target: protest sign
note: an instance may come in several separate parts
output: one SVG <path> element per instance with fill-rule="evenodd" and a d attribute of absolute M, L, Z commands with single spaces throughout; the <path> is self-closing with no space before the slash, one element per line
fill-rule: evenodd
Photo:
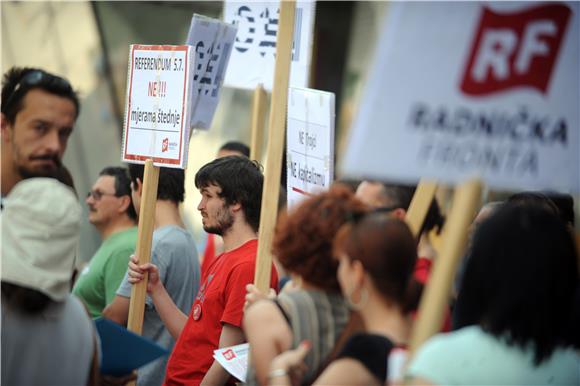
<path fill-rule="evenodd" d="M 157 166 L 186 168 L 189 133 L 189 98 L 190 66 L 193 51 L 191 47 L 185 46 L 150 45 L 131 45 L 130 48 L 126 111 L 124 129 L 122 162 L 144 163 L 148 159 L 152 159 Z"/>
<path fill-rule="evenodd" d="M 333 93 L 309 89 L 290 88 L 289 92 L 287 124 L 287 204 L 290 209 L 310 194 L 326 190 L 332 184 L 334 167 L 334 131 L 335 109 L 335 97 Z"/>
<path fill-rule="evenodd" d="M 263 139 L 264 123 L 266 112 L 267 97 L 266 92 L 261 84 L 259 84 L 254 91 L 252 103 L 251 135 L 250 146 L 250 159 L 254 160 L 261 161 L 262 157 L 262 151 L 261 151 Z"/>
<path fill-rule="evenodd" d="M 261 82 L 266 90 L 271 91 L 273 87 L 276 47 L 276 39 L 279 26 L 280 2 L 226 1 L 224 5 L 224 20 L 228 23 L 234 23 L 238 28 L 238 34 L 236 38 L 232 55 L 232 62 L 226 73 L 225 84 L 231 87 L 253 89 Z M 296 2 L 295 20 L 293 37 L 290 85 L 298 87 L 308 87 L 310 61 L 311 57 L 315 2 L 311 1 Z"/>
<path fill-rule="evenodd" d="M 350 142 L 342 167 L 345 175 L 415 183 L 423 177 L 454 184 L 472 177 L 481 178 L 490 188 L 509 189 L 549 189 L 580 192 L 579 109 L 580 101 L 579 26 L 579 3 L 483 2 L 444 3 L 402 2 L 390 5 L 358 114 L 353 125 Z"/>
<path fill-rule="evenodd" d="M 190 127 L 198 129 L 209 129 L 219 100 L 219 92 L 223 82 L 225 73 L 232 50 L 237 28 L 232 25 L 200 15 L 194 14 L 192 18 L 187 40 L 187 44 L 193 47 L 195 54 L 195 59 L 191 62 L 193 78 L 191 82 L 192 94 L 191 102 L 192 106 L 190 122 Z"/>
<path fill-rule="evenodd" d="M 277 36 L 276 53 L 275 80 L 272 95 L 269 122 L 268 143 L 266 151 L 266 163 L 261 206 L 256 267 L 254 283 L 262 293 L 267 293 L 270 281 L 272 260 L 271 249 L 275 224 L 277 218 L 282 160 L 282 154 L 284 146 L 284 134 L 288 96 L 288 85 L 289 81 L 292 41 L 296 1 L 289 0 L 281 3 L 280 18 L 280 28 Z"/>
<path fill-rule="evenodd" d="M 150 263 L 151 258 L 151 250 L 152 238 L 155 222 L 155 212 L 160 168 L 153 165 L 152 159 L 146 159 L 144 167 L 144 172 L 141 198 L 139 208 L 138 233 L 135 255 L 138 256 L 140 264 Z M 143 281 L 131 287 L 131 296 L 127 326 L 128 329 L 138 334 L 142 334 L 142 327 L 144 316 L 144 311 L 148 276 L 146 275 Z"/>
<path fill-rule="evenodd" d="M 414 355 L 419 347 L 430 337 L 440 331 L 443 322 L 445 310 L 449 308 L 449 295 L 451 291 L 451 287 L 457 266 L 464 251 L 468 232 L 476 210 L 480 206 L 482 187 L 481 181 L 471 180 L 459 185 L 456 191 L 452 208 L 445 226 L 445 237 L 440 254 L 434 264 L 430 277 L 422 295 L 417 318 L 413 327 L 410 342 L 410 354 Z"/>

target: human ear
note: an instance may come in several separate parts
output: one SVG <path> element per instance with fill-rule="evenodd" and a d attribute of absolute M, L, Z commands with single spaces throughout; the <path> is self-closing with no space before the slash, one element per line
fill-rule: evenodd
<path fill-rule="evenodd" d="M 3 141 L 3 142 L 8 143 L 10 142 L 12 132 L 11 127 L 12 126 L 9 122 L 5 114 L 1 113 L 0 116 L 0 122 L 1 134 Z"/>
<path fill-rule="evenodd" d="M 241 210 L 242 209 L 242 205 L 239 203 L 234 203 L 229 206 L 232 211 L 236 212 Z"/>
<path fill-rule="evenodd" d="M 398 209 L 395 209 L 391 212 L 394 217 L 401 220 L 405 220 L 405 219 L 407 212 L 405 209 L 401 208 L 396 208 Z"/>
<path fill-rule="evenodd" d="M 121 204 L 118 209 L 118 211 L 119 213 L 123 213 L 127 211 L 130 205 L 132 205 L 132 203 L 130 197 L 127 195 L 126 195 L 119 197 L 121 200 Z"/>
<path fill-rule="evenodd" d="M 140 196 L 142 195 L 143 185 L 141 179 L 137 178 L 136 181 L 136 193 Z"/>

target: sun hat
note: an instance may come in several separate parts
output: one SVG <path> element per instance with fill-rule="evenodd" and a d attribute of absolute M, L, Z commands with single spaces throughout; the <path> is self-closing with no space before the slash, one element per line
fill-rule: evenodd
<path fill-rule="evenodd" d="M 71 278 L 78 247 L 81 216 L 81 208 L 75 195 L 70 188 L 52 178 L 31 178 L 18 182 L 3 201 L 2 220 L 2 232 L 1 281 L 10 283 L 40 291 L 55 301 L 64 301 L 70 291 Z"/>

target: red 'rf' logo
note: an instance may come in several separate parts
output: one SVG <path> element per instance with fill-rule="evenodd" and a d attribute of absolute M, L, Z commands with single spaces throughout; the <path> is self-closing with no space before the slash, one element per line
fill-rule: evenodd
<path fill-rule="evenodd" d="M 162 152 L 164 152 L 168 151 L 169 142 L 168 138 L 166 138 L 162 140 Z"/>
<path fill-rule="evenodd" d="M 237 357 L 236 356 L 235 352 L 231 349 L 229 349 L 225 351 L 224 350 L 223 355 L 226 360 L 231 360 Z"/>
<path fill-rule="evenodd" d="M 488 9 L 484 8 L 471 50 L 461 85 L 461 90 L 468 95 L 484 95 L 518 86 L 530 86 L 546 94 L 552 72 L 571 12 L 569 8 L 562 4 L 547 4 L 511 14 L 498 14 Z"/>

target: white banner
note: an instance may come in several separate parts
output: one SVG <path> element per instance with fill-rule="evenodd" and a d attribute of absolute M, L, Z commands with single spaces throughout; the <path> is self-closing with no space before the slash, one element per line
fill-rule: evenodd
<path fill-rule="evenodd" d="M 232 55 L 232 62 L 226 73 L 225 82 L 226 86 L 249 89 L 254 89 L 258 84 L 262 84 L 266 90 L 271 91 L 273 86 L 276 45 L 276 37 L 278 29 L 279 7 L 279 2 L 258 2 L 246 0 L 242 2 L 236 1 L 224 1 L 224 20 L 228 23 L 232 23 L 238 26 L 238 33 L 236 38 Z M 309 73 L 311 58 L 315 3 L 314 1 L 298 1 L 296 5 L 294 36 L 290 77 L 290 86 L 301 87 L 308 87 Z"/>
<path fill-rule="evenodd" d="M 290 88 L 288 101 L 287 130 L 287 204 L 289 209 L 309 195 L 328 189 L 333 182 L 334 172 L 334 131 L 335 109 L 335 97 L 333 93 L 326 92 L 310 89 Z"/>
<path fill-rule="evenodd" d="M 236 27 L 218 20 L 195 14 L 192 18 L 187 40 L 187 44 L 193 47 L 195 54 L 195 60 L 192 64 L 193 79 L 191 83 L 192 93 L 192 109 L 190 123 L 190 128 L 209 129 L 219 100 L 219 92 L 222 85 L 236 34 Z"/>
<path fill-rule="evenodd" d="M 153 159 L 156 166 L 163 166 L 179 168 L 185 168 L 187 161 L 189 134 L 189 92 L 189 71 L 193 52 L 190 46 L 178 46 L 130 45 L 126 108 L 122 149 L 122 162 L 142 163 L 149 158 Z"/>
<path fill-rule="evenodd" d="M 552 189 L 579 192 L 580 188 L 580 125 L 579 3 L 553 3 L 517 2 L 479 3 L 402 2 L 389 4 L 387 18 L 355 122 L 343 166 L 344 175 L 416 183 L 420 177 L 434 178 L 447 183 L 457 183 L 471 177 L 481 177 L 491 188 L 508 189 Z"/>

